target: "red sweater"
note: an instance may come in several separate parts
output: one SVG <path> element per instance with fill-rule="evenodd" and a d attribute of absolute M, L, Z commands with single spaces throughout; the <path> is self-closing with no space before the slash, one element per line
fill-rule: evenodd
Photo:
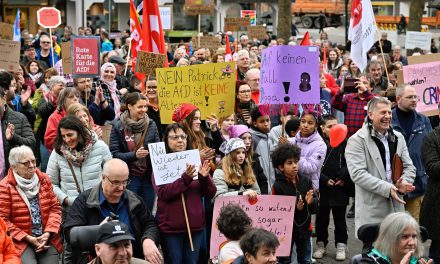
<path fill-rule="evenodd" d="M 53 147 L 57 134 L 58 125 L 62 118 L 66 116 L 66 114 L 65 110 L 64 110 L 60 112 L 56 109 L 50 116 L 47 123 L 47 126 L 44 137 L 44 144 L 51 152 L 53 149 Z"/>
<path fill-rule="evenodd" d="M 0 183 L 0 218 L 4 219 L 20 255 L 22 254 L 29 245 L 24 239 L 27 235 L 31 235 L 32 233 L 30 212 L 28 207 L 16 189 L 17 184 L 13 174 L 12 169 L 9 169 L 8 174 Z M 49 242 L 56 248 L 59 253 L 62 251 L 62 246 L 59 234 L 62 216 L 61 215 L 61 207 L 53 191 L 53 188 L 50 180 L 48 176 L 37 169 L 36 173 L 39 179 L 40 187 L 38 195 L 42 220 L 43 232 L 50 232 L 51 234 Z"/>

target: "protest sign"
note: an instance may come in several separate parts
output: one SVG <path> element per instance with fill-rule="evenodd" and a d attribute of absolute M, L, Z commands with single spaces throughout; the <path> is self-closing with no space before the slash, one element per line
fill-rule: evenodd
<path fill-rule="evenodd" d="M 0 38 L 3 39 L 9 40 L 13 40 L 13 25 L 6 23 L 4 23 L 0 22 Z"/>
<path fill-rule="evenodd" d="M 0 39 L 0 69 L 4 69 L 4 70 L 16 72 L 19 66 L 20 52 L 20 42 L 16 42 L 11 40 Z"/>
<path fill-rule="evenodd" d="M 136 62 L 136 72 L 138 72 L 146 74 L 146 76 L 155 76 L 156 74 L 156 68 L 160 68 L 164 67 L 166 56 L 165 54 L 159 54 L 148 52 L 142 51 L 138 51 Z"/>
<path fill-rule="evenodd" d="M 253 227 L 262 228 L 271 232 L 276 235 L 280 243 L 280 245 L 277 250 L 277 256 L 290 256 L 293 224 L 294 222 L 294 213 L 296 201 L 296 196 L 260 195 L 257 202 L 254 204 L 249 203 L 247 196 L 230 196 L 216 197 L 213 212 L 213 221 L 211 235 L 210 259 L 219 255 L 219 246 L 227 240 L 219 231 L 216 222 L 222 207 L 228 204 L 233 203 L 238 204 L 252 220 Z"/>
<path fill-rule="evenodd" d="M 440 85 L 440 62 L 430 62 L 428 63 L 419 64 L 404 66 L 403 68 L 404 82 L 413 86 L 416 90 L 416 92 L 419 97 L 420 98 L 416 109 L 417 111 L 429 116 L 438 114 L 438 107 L 440 91 L 439 87 Z"/>
<path fill-rule="evenodd" d="M 200 152 L 197 150 L 190 150 L 178 152 L 170 153 L 166 153 L 165 142 L 159 142 L 157 143 L 152 143 L 148 145 L 149 152 L 151 159 L 155 182 L 156 185 L 161 185 L 171 183 L 180 178 L 186 169 L 186 164 L 195 165 L 197 174 L 198 169 L 201 164 L 200 156 Z"/>
<path fill-rule="evenodd" d="M 256 38 L 257 39 L 263 39 L 267 37 L 267 31 L 266 27 L 261 25 L 257 25 L 257 26 L 248 27 L 248 35 L 250 39 Z"/>
<path fill-rule="evenodd" d="M 406 33 L 405 48 L 408 49 L 413 49 L 417 47 L 422 49 L 423 50 L 430 50 L 432 35 L 432 33 L 428 32 L 423 32 L 407 31 Z"/>
<path fill-rule="evenodd" d="M 160 6 L 159 9 L 162 25 L 162 30 L 172 30 L 172 24 L 173 26 L 172 17 L 172 6 Z"/>
<path fill-rule="evenodd" d="M 213 15 L 214 13 L 214 3 L 209 0 L 185 0 L 184 9 L 185 14 L 188 15 L 198 15 L 209 14 Z"/>
<path fill-rule="evenodd" d="M 224 31 L 236 31 L 240 30 L 241 27 L 246 27 L 250 26 L 250 18 L 248 17 L 225 17 L 224 20 Z"/>
<path fill-rule="evenodd" d="M 202 36 L 198 37 L 194 36 L 191 40 L 193 44 L 193 47 L 197 49 L 198 48 L 207 48 L 211 49 L 215 51 L 222 45 L 221 42 L 221 41 L 218 37 L 214 36 Z M 199 46 L 199 42 L 200 40 L 200 44 Z"/>
<path fill-rule="evenodd" d="M 61 43 L 62 64 L 63 70 L 63 74 L 72 74 L 72 66 L 71 47 L 71 41 L 67 41 L 69 42 L 65 42 Z"/>
<path fill-rule="evenodd" d="M 260 80 L 260 104 L 320 104 L 319 61 L 319 51 L 317 47 L 313 46 L 277 46 L 269 48 L 263 50 L 261 65 Z"/>
<path fill-rule="evenodd" d="M 409 66 L 410 65 L 424 63 L 440 61 L 440 53 L 432 53 L 434 54 L 430 54 L 418 56 L 408 56 L 407 58 Z"/>
<path fill-rule="evenodd" d="M 250 26 L 256 26 L 256 10 L 241 10 L 240 12 L 240 16 L 243 17 L 249 17 L 250 19 Z"/>
<path fill-rule="evenodd" d="M 71 52 L 73 65 L 72 66 L 72 72 L 73 78 L 77 78 L 81 77 L 86 78 L 91 78 L 100 76 L 100 42 L 99 37 L 72 37 L 72 47 Z"/>
<path fill-rule="evenodd" d="M 235 91 L 236 71 L 234 62 L 224 62 L 222 63 L 213 63 L 183 67 L 165 68 L 161 68 L 156 70 L 157 87 L 161 120 L 163 124 L 168 124 L 172 123 L 172 115 L 175 109 L 183 103 L 190 103 L 195 105 L 201 110 L 201 119 L 206 119 L 206 116 L 213 114 L 217 115 L 218 117 L 227 116 L 234 114 L 235 102 Z"/>

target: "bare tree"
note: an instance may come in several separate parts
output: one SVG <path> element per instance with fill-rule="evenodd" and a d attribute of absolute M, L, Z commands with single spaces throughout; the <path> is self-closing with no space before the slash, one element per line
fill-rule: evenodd
<path fill-rule="evenodd" d="M 410 31 L 420 31 L 422 22 L 422 18 L 424 7 L 426 1 L 420 0 L 410 0 L 410 11 L 408 29 Z"/>
<path fill-rule="evenodd" d="M 289 39 L 292 33 L 291 32 L 292 15 L 291 11 L 291 7 L 292 1 L 290 0 L 278 0 L 278 5 L 279 9 L 278 16 L 278 22 L 277 29 L 278 37 L 284 39 L 286 44 L 289 42 Z"/>

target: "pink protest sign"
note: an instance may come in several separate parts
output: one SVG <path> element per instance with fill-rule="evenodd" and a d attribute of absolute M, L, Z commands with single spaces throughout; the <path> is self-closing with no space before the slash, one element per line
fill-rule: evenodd
<path fill-rule="evenodd" d="M 440 87 L 440 62 L 429 62 L 431 63 L 426 63 L 403 66 L 404 83 L 412 85 L 416 90 L 419 100 L 416 110 L 427 115 L 438 115 L 438 107 L 440 92 L 439 85 Z"/>
<path fill-rule="evenodd" d="M 100 76 L 100 51 L 99 47 L 100 45 L 100 41 L 99 37 L 73 37 L 72 44 L 72 49 L 71 56 L 73 65 L 72 66 L 72 70 L 73 78 L 86 77 L 92 78 Z"/>
<path fill-rule="evenodd" d="M 219 255 L 219 246 L 227 240 L 219 231 L 216 225 L 216 219 L 218 218 L 221 208 L 226 205 L 232 203 L 239 204 L 252 220 L 253 222 L 253 227 L 263 228 L 275 234 L 278 238 L 280 242 L 280 245 L 276 252 L 278 256 L 289 256 L 291 249 L 292 232 L 294 220 L 294 213 L 296 201 L 296 197 L 292 196 L 264 195 L 260 195 L 256 204 L 250 204 L 246 196 L 226 196 L 216 198 L 214 207 L 213 218 L 213 222 L 211 236 L 211 240 L 210 257 L 211 259 Z"/>

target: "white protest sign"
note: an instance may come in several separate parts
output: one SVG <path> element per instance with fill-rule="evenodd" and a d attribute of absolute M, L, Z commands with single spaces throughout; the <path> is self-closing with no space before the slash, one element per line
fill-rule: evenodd
<path fill-rule="evenodd" d="M 151 164 L 152 164 L 155 182 L 156 185 L 161 185 L 171 183 L 178 179 L 185 172 L 187 163 L 196 166 L 196 174 L 198 171 L 198 169 L 201 165 L 200 154 L 198 150 L 190 150 L 178 152 L 171 153 L 167 154 L 164 142 L 160 142 L 156 143 L 152 143 L 148 145 L 149 152 L 151 159 Z"/>
<path fill-rule="evenodd" d="M 160 17 L 161 15 L 162 29 L 165 30 L 172 30 L 172 6 L 161 6 L 159 7 Z"/>
<path fill-rule="evenodd" d="M 430 50 L 431 45 L 432 33 L 428 32 L 423 32 L 407 31 L 406 35 L 405 48 L 408 49 L 413 49 L 417 47 L 422 49 L 423 50 Z"/>

